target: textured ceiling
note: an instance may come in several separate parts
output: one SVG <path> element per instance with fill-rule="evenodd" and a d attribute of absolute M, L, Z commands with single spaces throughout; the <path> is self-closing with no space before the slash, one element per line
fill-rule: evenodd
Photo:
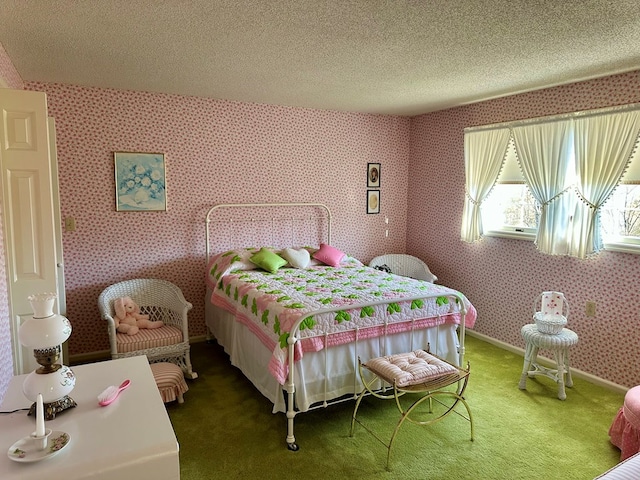
<path fill-rule="evenodd" d="M 640 7 L 637 0 L 200 0 L 0 0 L 0 41 L 24 81 L 38 81 L 209 97 L 220 99 L 314 108 L 390 114 L 413 115 L 516 93 L 640 68 Z"/>

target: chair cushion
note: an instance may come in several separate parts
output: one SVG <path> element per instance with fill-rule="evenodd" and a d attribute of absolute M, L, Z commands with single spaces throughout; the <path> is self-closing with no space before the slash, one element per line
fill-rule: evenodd
<path fill-rule="evenodd" d="M 454 366 L 430 354 L 423 350 L 415 350 L 417 351 L 375 358 L 366 362 L 365 367 L 391 384 L 395 381 L 396 386 L 401 388 L 407 386 L 420 384 L 430 380 L 454 373 L 458 371 Z"/>
<path fill-rule="evenodd" d="M 121 333 L 116 334 L 117 353 L 128 353 L 144 349 L 168 346 L 178 344 L 183 342 L 183 337 L 182 330 L 172 325 L 165 325 L 156 329 L 141 329 L 134 335 L 129 335 Z"/>

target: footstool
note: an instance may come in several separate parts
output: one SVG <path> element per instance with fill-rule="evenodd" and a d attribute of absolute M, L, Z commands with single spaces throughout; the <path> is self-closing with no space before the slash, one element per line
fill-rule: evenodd
<path fill-rule="evenodd" d="M 624 460 L 640 451 L 640 386 L 635 386 L 626 392 L 623 405 L 619 410 L 609 430 L 609 434 L 612 444 L 619 448 L 621 451 L 620 461 Z"/>
<path fill-rule="evenodd" d="M 356 422 L 387 447 L 386 469 L 390 470 L 391 451 L 396 437 L 400 428 L 405 421 L 418 425 L 426 426 L 437 422 L 454 412 L 470 422 L 472 441 L 474 437 L 473 422 L 470 409 L 463 395 L 469 378 L 469 364 L 466 370 L 458 367 L 424 350 L 416 351 L 375 358 L 363 363 L 358 358 L 358 369 L 364 388 L 357 398 L 351 422 L 350 436 L 353 437 Z M 401 416 L 388 443 L 375 433 L 356 416 L 362 400 L 367 393 L 382 400 L 394 400 Z M 434 415 L 427 419 L 422 415 L 418 418 L 410 415 L 426 401 L 429 413 Z M 398 398 L 408 393 L 420 393 L 411 405 L 402 405 Z M 435 413 L 432 409 L 433 399 L 445 407 L 443 412 Z M 378 390 L 379 380 L 391 385 L 392 389 Z M 465 407 L 467 416 L 453 409 L 460 402 Z M 368 381 L 363 374 L 364 368 L 373 375 Z M 458 382 L 457 389 L 443 389 Z"/>
<path fill-rule="evenodd" d="M 173 363 L 164 362 L 150 364 L 153 375 L 161 396 L 164 403 L 175 401 L 177 399 L 178 403 L 184 403 L 183 395 L 188 389 L 182 369 Z"/>
<path fill-rule="evenodd" d="M 569 362 L 569 348 L 578 343 L 578 335 L 571 330 L 564 328 L 557 334 L 540 333 L 536 324 L 527 324 L 522 327 L 521 333 L 526 345 L 523 369 L 519 385 L 520 389 L 525 390 L 527 377 L 533 377 L 537 375 L 547 376 L 558 383 L 558 397 L 561 401 L 566 399 L 565 384 L 568 388 L 573 386 Z M 556 369 L 547 368 L 537 363 L 537 356 L 540 348 L 553 351 L 556 363 Z"/>

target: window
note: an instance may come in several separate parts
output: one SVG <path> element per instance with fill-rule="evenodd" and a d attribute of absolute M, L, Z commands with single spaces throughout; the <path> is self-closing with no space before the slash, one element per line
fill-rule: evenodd
<path fill-rule="evenodd" d="M 637 150 L 633 156 L 629 167 L 618 186 L 601 209 L 600 217 L 604 243 L 606 248 L 611 250 L 632 251 L 640 251 L 640 155 Z"/>
<path fill-rule="evenodd" d="M 509 141 L 504 165 L 493 189 L 481 206 L 483 227 L 486 235 L 522 238 L 534 238 L 540 213 L 540 208 L 537 202 L 531 194 L 518 165 L 513 140 Z"/>
<path fill-rule="evenodd" d="M 493 189 L 482 205 L 482 218 L 485 234 L 489 236 L 499 236 L 524 239 L 533 239 L 536 233 L 541 207 L 531 194 L 518 165 L 513 140 L 508 145 L 504 166 Z M 635 151 L 629 167 L 619 185 L 601 209 L 601 228 L 606 249 L 640 253 L 640 152 Z M 573 160 L 567 165 L 573 165 Z"/>
<path fill-rule="evenodd" d="M 461 240 L 469 242 L 479 240 L 485 232 L 522 238 L 535 236 L 537 249 L 543 253 L 585 258 L 614 243 L 622 244 L 625 250 L 640 253 L 640 186 L 640 162 L 636 150 L 640 128 L 640 103 L 623 107 L 583 112 L 503 124 L 465 129 L 465 206 L 462 219 Z M 532 190 L 530 196 L 525 184 Z"/>

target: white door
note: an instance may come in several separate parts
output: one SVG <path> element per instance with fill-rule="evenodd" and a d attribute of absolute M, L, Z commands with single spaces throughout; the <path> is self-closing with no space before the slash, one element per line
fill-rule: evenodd
<path fill-rule="evenodd" d="M 18 340 L 18 330 L 22 321 L 33 313 L 27 298 L 32 293 L 58 292 L 56 241 L 51 165 L 49 151 L 50 146 L 47 119 L 46 95 L 42 92 L 5 89 L 0 89 L 0 160 L 2 188 L 2 213 L 9 303 L 15 374 L 27 373 L 37 367 L 32 351 L 23 347 Z M 56 301 L 56 313 L 60 307 Z"/>

